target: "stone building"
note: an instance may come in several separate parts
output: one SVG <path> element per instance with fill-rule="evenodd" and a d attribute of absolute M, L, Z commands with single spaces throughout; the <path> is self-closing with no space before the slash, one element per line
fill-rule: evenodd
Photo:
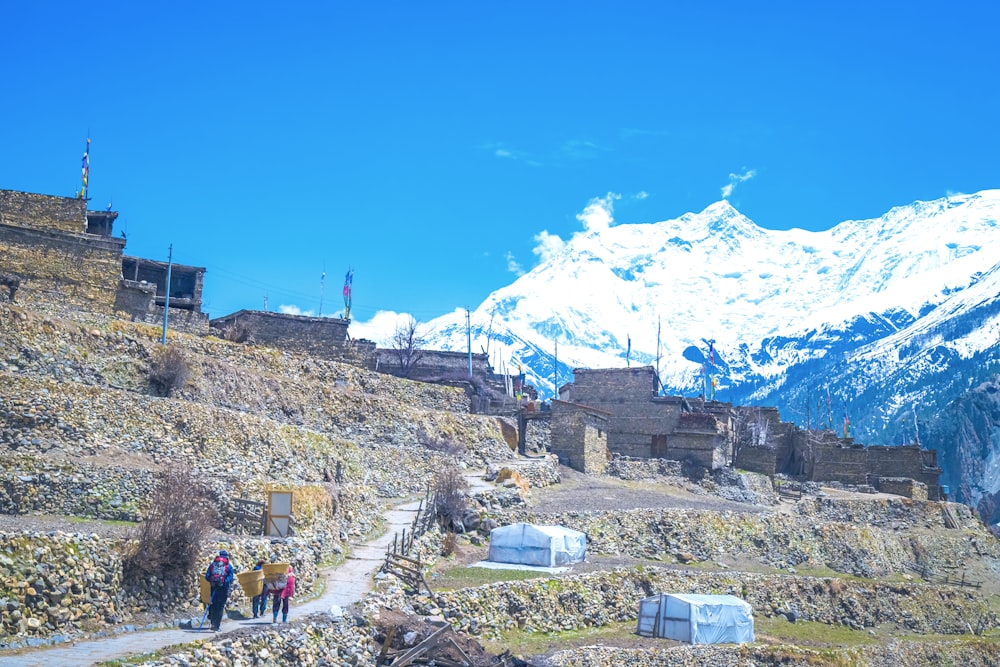
<path fill-rule="evenodd" d="M 641 458 L 663 458 L 691 461 L 709 469 L 722 468 L 731 461 L 730 424 L 730 405 L 722 403 L 706 403 L 704 410 L 694 414 L 684 397 L 656 397 L 656 374 L 651 366 L 610 369 L 574 369 L 574 382 L 559 388 L 560 400 L 597 409 L 608 414 L 607 447 L 612 454 Z"/>
<path fill-rule="evenodd" d="M 0 273 L 9 273 L 18 276 L 21 282 L 15 298 L 31 303 L 45 310 L 113 313 L 116 295 L 121 277 L 121 263 L 125 239 L 111 237 L 113 223 L 118 213 L 87 211 L 85 200 L 0 189 Z"/>
<path fill-rule="evenodd" d="M 650 367 L 607 369 L 574 369 L 574 382 L 559 388 L 560 401 L 554 401 L 550 435 L 553 446 L 568 452 L 581 452 L 586 448 L 577 422 L 555 418 L 556 405 L 577 405 L 605 415 L 607 451 L 632 458 L 659 458 L 691 462 L 713 471 L 729 465 L 766 475 L 785 474 L 812 481 L 844 483 L 911 497 L 941 498 L 936 452 L 915 446 L 863 446 L 830 430 L 807 430 L 781 420 L 777 408 L 742 406 L 677 397 L 656 397 L 655 371 Z M 581 460 L 567 456 L 567 461 Z"/>
<path fill-rule="evenodd" d="M 600 474 L 606 471 L 609 459 L 609 452 L 607 444 L 607 431 L 610 414 L 592 407 L 556 400 L 551 402 L 550 435 L 550 452 L 558 456 L 560 463 L 579 471 L 590 474 Z"/>
<path fill-rule="evenodd" d="M 172 263 L 170 269 L 169 301 L 166 296 L 168 265 L 164 262 L 128 256 L 123 256 L 122 261 L 122 282 L 116 295 L 115 311 L 127 313 L 133 320 L 154 324 L 162 324 L 164 307 L 170 308 L 168 327 L 189 333 L 204 334 L 209 332 L 209 315 L 201 311 L 202 296 L 205 268 Z"/>
<path fill-rule="evenodd" d="M 348 343 L 348 319 L 328 317 L 315 317 L 254 310 L 241 310 L 234 313 L 210 320 L 210 326 L 223 336 L 230 327 L 241 327 L 255 343 L 306 354 L 332 360 L 343 360 Z"/>
<path fill-rule="evenodd" d="M 15 297 L 44 310 L 63 312 L 76 310 L 110 315 L 123 312 L 133 319 L 153 324 L 162 324 L 166 263 L 123 256 L 126 239 L 113 237 L 113 227 L 119 213 L 112 211 L 88 211 L 86 200 L 0 189 L 0 273 L 14 274 L 21 280 Z M 171 275 L 170 326 L 194 333 L 207 333 L 207 315 L 200 313 L 203 268 L 173 265 Z"/>

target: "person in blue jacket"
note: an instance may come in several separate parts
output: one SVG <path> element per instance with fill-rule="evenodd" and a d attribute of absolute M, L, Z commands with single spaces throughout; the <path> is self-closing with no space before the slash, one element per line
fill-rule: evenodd
<path fill-rule="evenodd" d="M 255 596 L 252 600 L 252 610 L 253 618 L 258 618 L 259 616 L 263 616 L 266 610 L 268 601 L 268 594 L 266 590 L 263 590 L 260 595 Z M 263 564 L 265 563 L 265 559 L 259 559 L 253 570 L 257 571 L 262 569 Z"/>
<path fill-rule="evenodd" d="M 205 574 L 205 579 L 211 584 L 211 603 L 209 611 L 209 618 L 212 630 L 216 632 L 220 630 L 222 618 L 232 582 L 235 577 L 235 571 L 230 561 L 227 550 L 222 550 L 209 566 Z"/>

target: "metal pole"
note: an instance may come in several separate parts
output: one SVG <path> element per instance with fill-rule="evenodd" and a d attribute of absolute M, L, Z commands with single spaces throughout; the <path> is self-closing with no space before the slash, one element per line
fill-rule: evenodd
<path fill-rule="evenodd" d="M 467 338 L 468 360 L 469 373 L 470 379 L 473 375 L 472 359 L 471 342 L 471 330 L 470 313 L 467 307 L 466 311 L 467 329 Z"/>
<path fill-rule="evenodd" d="M 170 283 L 171 279 L 172 257 L 172 244 L 171 244 L 168 251 L 168 262 L 166 278 L 166 282 L 164 290 L 165 297 L 164 302 L 164 312 L 162 338 L 162 344 L 166 346 L 167 338 L 169 303 Z"/>

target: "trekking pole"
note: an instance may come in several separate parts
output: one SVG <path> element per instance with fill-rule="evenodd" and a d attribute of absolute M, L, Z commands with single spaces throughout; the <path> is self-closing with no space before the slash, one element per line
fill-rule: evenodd
<path fill-rule="evenodd" d="M 210 599 L 200 623 L 197 629 L 199 632 L 202 628 L 203 624 L 206 619 L 209 612 L 217 589 L 213 588 L 211 594 Z"/>

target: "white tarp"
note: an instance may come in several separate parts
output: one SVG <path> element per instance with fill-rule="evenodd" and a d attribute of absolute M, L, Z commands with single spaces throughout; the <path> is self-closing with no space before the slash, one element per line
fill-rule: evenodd
<path fill-rule="evenodd" d="M 637 634 L 641 636 L 660 637 L 697 644 L 732 643 L 755 642 L 752 606 L 740 598 L 728 595 L 680 594 L 663 594 L 640 600 Z"/>
<path fill-rule="evenodd" d="M 586 534 L 563 526 L 548 526 L 525 523 L 517 523 L 491 529 L 488 561 L 547 567 L 555 567 L 584 561 L 586 557 Z"/>

